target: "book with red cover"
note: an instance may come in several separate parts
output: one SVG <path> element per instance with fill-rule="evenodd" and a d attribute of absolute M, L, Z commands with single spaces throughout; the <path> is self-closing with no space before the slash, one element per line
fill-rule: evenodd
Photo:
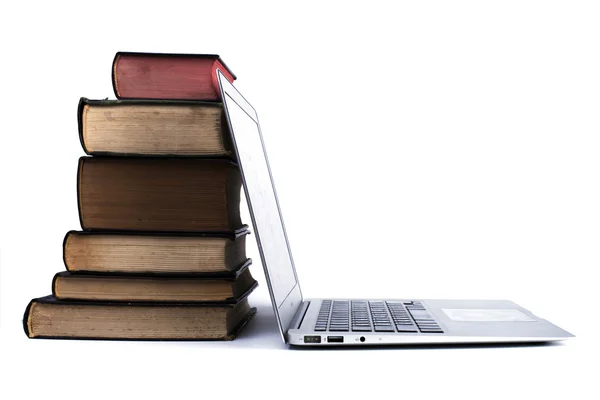
<path fill-rule="evenodd" d="M 220 69 L 230 82 L 236 80 L 235 76 L 218 55 L 204 54 L 181 54 L 118 52 L 115 56 L 112 67 L 112 79 L 113 87 L 116 97 L 120 99 L 162 99 L 185 100 L 207 100 L 214 101 L 221 100 L 216 75 L 216 69 Z"/>

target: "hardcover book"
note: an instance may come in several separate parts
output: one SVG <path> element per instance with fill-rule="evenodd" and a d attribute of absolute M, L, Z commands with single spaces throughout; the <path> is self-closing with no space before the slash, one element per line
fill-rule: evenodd
<path fill-rule="evenodd" d="M 92 155 L 192 156 L 232 156 L 232 143 L 222 104 L 214 102 L 123 100 L 92 100 L 81 98 L 78 109 L 78 121 L 80 141 L 86 153 Z"/>
<path fill-rule="evenodd" d="M 25 332 L 29 338 L 120 340 L 126 339 L 133 340 L 232 340 L 254 314 L 256 310 L 250 307 L 246 298 L 236 304 L 157 303 L 127 303 L 60 301 L 51 296 L 31 300 L 25 312 L 23 322 Z"/>
<path fill-rule="evenodd" d="M 236 232 L 213 234 L 164 234 L 141 232 L 107 232 L 71 231 L 66 234 L 63 244 L 63 258 L 67 271 L 74 273 L 117 274 L 131 274 L 192 275 L 199 274 L 220 277 L 233 278 L 251 262 L 246 256 L 246 235 L 250 234 L 246 228 Z"/>
<path fill-rule="evenodd" d="M 118 52 L 113 61 L 112 71 L 113 89 L 118 99 L 171 99 L 194 100 L 218 100 L 220 96 L 216 74 L 216 69 L 220 70 L 231 83 L 235 80 L 235 76 L 224 63 L 218 55 L 204 54 L 168 54 L 152 53 Z"/>
<path fill-rule="evenodd" d="M 241 175 L 237 165 L 227 160 L 187 158 L 143 158 L 101 157 L 82 157 L 79 162 L 78 179 L 78 202 L 81 225 L 84 230 L 122 230 L 168 232 L 231 232 L 245 229 L 240 214 Z"/>
<path fill-rule="evenodd" d="M 63 300 L 110 301 L 137 302 L 217 302 L 236 303 L 247 296 L 257 285 L 247 266 L 236 278 L 228 279 L 207 278 L 200 276 L 154 276 L 73 274 L 66 272 L 57 273 L 53 279 L 52 292 L 57 299 Z"/>

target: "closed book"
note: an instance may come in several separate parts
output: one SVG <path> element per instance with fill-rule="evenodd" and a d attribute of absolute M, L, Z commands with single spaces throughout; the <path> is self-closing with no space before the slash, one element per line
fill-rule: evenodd
<path fill-rule="evenodd" d="M 78 123 L 80 140 L 85 152 L 91 155 L 179 156 L 232 156 L 232 142 L 222 104 L 214 102 L 178 101 L 118 100 L 92 100 L 81 98 L 78 109 Z"/>
<path fill-rule="evenodd" d="M 71 231 L 67 233 L 63 242 L 63 258 L 67 271 L 75 273 L 118 274 L 149 274 L 190 275 L 201 274 L 207 276 L 234 278 L 251 262 L 246 255 L 246 237 L 249 232 L 246 228 L 236 232 L 209 234 L 205 233 L 193 234 L 163 234 L 147 232 L 111 232 Z"/>
<path fill-rule="evenodd" d="M 53 295 L 60 300 L 106 301 L 139 302 L 217 302 L 236 303 L 249 294 L 257 285 L 247 266 L 238 277 L 231 279 L 207 278 L 200 276 L 145 276 L 133 275 L 129 276 L 82 274 L 72 274 L 68 272 L 61 272 L 55 275 L 52 286 Z"/>
<path fill-rule="evenodd" d="M 225 64 L 218 55 L 206 54 L 178 54 L 118 52 L 113 60 L 112 73 L 113 88 L 116 96 L 121 99 L 131 98 L 144 99 L 174 99 L 197 100 L 216 100 L 220 98 L 219 88 L 215 70 L 219 69 L 230 82 L 235 81 L 235 76 Z"/>
<path fill-rule="evenodd" d="M 164 232 L 227 232 L 245 229 L 241 222 L 240 209 L 241 176 L 238 166 L 228 160 L 188 158 L 133 158 L 111 157 L 82 157 L 79 162 L 78 177 L 78 205 L 81 225 L 84 230 L 122 230 Z"/>
<path fill-rule="evenodd" d="M 232 340 L 254 314 L 256 310 L 249 306 L 247 299 L 242 300 L 236 304 L 158 303 L 85 302 L 79 301 L 61 301 L 52 296 L 32 300 L 27 307 L 23 319 L 24 330 L 29 338 L 118 340 Z"/>

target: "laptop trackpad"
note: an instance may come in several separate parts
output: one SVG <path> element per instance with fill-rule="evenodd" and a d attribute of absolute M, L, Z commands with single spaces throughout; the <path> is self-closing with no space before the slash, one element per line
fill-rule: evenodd
<path fill-rule="evenodd" d="M 441 309 L 452 321 L 461 322 L 534 322 L 536 320 L 517 309 Z"/>

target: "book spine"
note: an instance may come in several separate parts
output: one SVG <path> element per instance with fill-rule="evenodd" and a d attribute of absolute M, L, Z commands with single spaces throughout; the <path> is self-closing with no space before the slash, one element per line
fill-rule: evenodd
<path fill-rule="evenodd" d="M 30 338 L 33 338 L 32 333 L 30 329 L 29 328 L 29 320 L 31 315 L 31 311 L 35 301 L 35 298 L 28 303 L 28 304 L 25 310 L 23 318 L 23 328 L 26 335 Z"/>
<path fill-rule="evenodd" d="M 113 60 L 111 68 L 111 81 L 113 89 L 113 92 L 117 98 L 118 99 L 120 99 L 117 81 L 116 72 L 117 65 L 118 61 L 121 56 L 122 52 L 117 52 L 114 57 Z"/>
<path fill-rule="evenodd" d="M 83 230 L 89 230 L 85 226 L 83 220 L 82 210 L 81 197 L 81 179 L 83 164 L 87 156 L 83 156 L 78 159 L 77 182 L 76 186 L 77 200 L 78 214 L 80 225 Z"/>
<path fill-rule="evenodd" d="M 57 291 L 57 286 L 58 280 L 60 276 L 60 273 L 56 273 L 53 278 L 52 281 L 51 288 L 51 292 L 54 297 L 59 298 Z"/>
<path fill-rule="evenodd" d="M 78 132 L 80 143 L 84 151 L 88 156 L 90 153 L 86 145 L 83 132 L 84 118 L 85 118 L 84 113 L 85 107 L 88 103 L 86 98 L 82 97 L 79 102 L 77 110 Z"/>

